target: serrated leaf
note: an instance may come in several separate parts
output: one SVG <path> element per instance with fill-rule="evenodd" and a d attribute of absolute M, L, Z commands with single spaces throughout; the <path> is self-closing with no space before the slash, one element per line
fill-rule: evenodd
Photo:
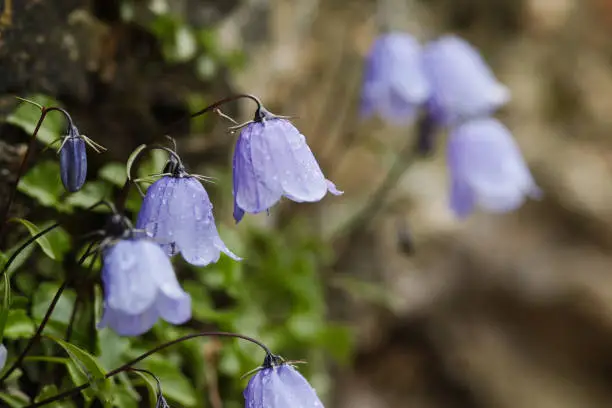
<path fill-rule="evenodd" d="M 54 250 L 47 237 L 44 235 L 37 238 L 36 242 L 47 256 L 54 260 L 57 260 L 61 258 L 61 255 L 58 255 Z M 32 237 L 41 232 L 41 229 L 34 224 L 27 220 L 20 218 L 13 218 L 8 221 L 12 222 L 16 222 L 20 223 L 26 227 Z"/>
<path fill-rule="evenodd" d="M 41 111 L 35 106 L 26 102 L 22 102 L 13 113 L 6 118 L 6 122 L 22 128 L 28 135 L 32 135 L 41 115 Z M 65 127 L 64 118 L 61 112 L 53 111 L 47 114 L 41 127 L 38 132 L 37 139 L 43 143 L 48 144 L 59 138 L 63 133 Z M 42 95 L 33 95 L 26 98 L 46 107 L 57 106 L 57 101 L 49 97 Z"/>
<path fill-rule="evenodd" d="M 102 366 L 95 357 L 78 347 L 65 341 L 55 338 L 51 338 L 65 350 L 71 360 L 68 365 L 68 369 L 73 381 L 77 386 L 87 382 L 91 384 L 90 388 L 83 391 L 84 397 L 90 400 L 96 396 L 106 403 L 112 402 L 112 389 L 114 384 L 111 379 L 106 379 L 106 373 Z"/>

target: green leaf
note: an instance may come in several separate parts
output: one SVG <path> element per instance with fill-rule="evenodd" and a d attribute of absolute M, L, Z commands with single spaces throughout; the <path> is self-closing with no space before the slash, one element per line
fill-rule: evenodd
<path fill-rule="evenodd" d="M 85 351 L 74 345 L 56 338 L 51 338 L 67 352 L 71 360 L 70 364 L 68 364 L 68 369 L 73 381 L 77 386 L 87 382 L 91 383 L 91 387 L 83 391 L 85 398 L 90 399 L 96 396 L 106 403 L 112 402 L 112 389 L 114 384 L 112 380 L 105 377 L 106 373 L 102 366 L 95 357 Z"/>
<path fill-rule="evenodd" d="M 10 278 L 14 272 L 24 264 L 34 250 L 34 246 L 30 245 L 24 249 L 15 257 L 13 261 L 8 268 L 6 272 Z M 11 255 L 21 247 L 26 241 L 25 239 L 14 246 L 9 252 Z"/>
<path fill-rule="evenodd" d="M 68 206 L 60 201 L 60 197 L 65 193 L 61 182 L 59 164 L 55 161 L 48 160 L 39 163 L 28 171 L 21 179 L 18 186 L 19 191 L 35 199 L 42 205 L 46 207 L 52 207 L 60 211 L 66 212 L 70 210 Z"/>
<path fill-rule="evenodd" d="M 149 397 L 150 407 L 155 408 L 156 404 L 157 396 L 157 384 L 155 380 L 148 374 L 140 371 L 132 371 L 130 372 L 140 377 L 143 381 L 143 385 L 147 388 Z"/>
<path fill-rule="evenodd" d="M 5 331 L 6 325 L 10 310 L 12 302 L 11 291 L 11 286 L 10 279 L 7 273 L 3 273 L 3 288 L 2 307 L 0 310 L 0 344 L 5 336 Z"/>
<path fill-rule="evenodd" d="M 83 208 L 88 208 L 100 201 L 102 199 L 108 198 L 113 188 L 107 183 L 100 181 L 92 181 L 85 184 L 82 189 L 77 192 L 70 195 L 65 201 L 69 206 Z M 99 206 L 94 210 L 97 212 L 109 212 L 110 210 L 105 206 Z"/>
<path fill-rule="evenodd" d="M 18 391 L 10 393 L 4 392 L 0 392 L 0 400 L 4 401 L 7 405 L 7 407 L 14 408 L 22 408 L 30 405 L 30 401 L 26 395 Z"/>
<path fill-rule="evenodd" d="M 45 385 L 40 392 L 36 398 L 35 403 L 41 401 L 59 394 L 58 388 L 54 385 Z M 63 399 L 44 406 L 52 408 L 72 408 L 75 406 L 73 402 L 69 400 Z"/>
<path fill-rule="evenodd" d="M 112 162 L 107 164 L 99 170 L 98 175 L 99 178 L 119 187 L 123 186 L 126 180 L 126 170 L 125 166 L 121 163 L 117 162 Z"/>
<path fill-rule="evenodd" d="M 130 348 L 130 342 L 129 338 L 119 336 L 112 330 L 108 328 L 104 328 L 97 331 L 98 337 L 99 360 L 103 367 L 109 370 L 120 365 L 124 360 L 124 353 Z"/>
<path fill-rule="evenodd" d="M 32 304 L 32 315 L 35 321 L 41 322 L 52 300 L 60 286 L 59 282 L 43 282 L 38 287 L 33 297 Z M 72 289 L 65 289 L 54 310 L 50 318 L 51 322 L 61 323 L 64 328 L 68 325 L 76 295 Z"/>
<path fill-rule="evenodd" d="M 26 102 L 22 102 L 15 111 L 6 118 L 6 122 L 22 128 L 27 134 L 32 135 L 41 115 L 41 110 L 31 104 Z M 59 138 L 63 133 L 65 127 L 64 118 L 61 112 L 53 111 L 47 114 L 42 125 L 39 130 L 37 137 L 43 144 L 48 144 Z M 35 102 L 45 107 L 57 106 L 57 101 L 49 97 L 42 95 L 33 95 L 26 98 Z"/>
<path fill-rule="evenodd" d="M 113 395 L 113 399 L 112 406 L 123 408 L 138 408 L 139 404 L 137 399 L 136 401 L 127 388 L 123 386 L 116 386 Z"/>
<path fill-rule="evenodd" d="M 4 336 L 12 340 L 22 338 L 29 338 L 35 333 L 35 325 L 31 318 L 27 314 L 25 310 L 21 309 L 10 310 L 6 322 Z"/>
<path fill-rule="evenodd" d="M 52 259 L 55 260 L 61 259 L 62 255 L 55 252 L 48 239 L 45 235 L 43 235 L 36 239 L 36 243 L 40 246 L 44 253 Z M 21 218 L 13 218 L 8 221 L 12 222 L 16 222 L 20 223 L 26 227 L 32 237 L 41 232 L 41 229 L 29 221 Z"/>

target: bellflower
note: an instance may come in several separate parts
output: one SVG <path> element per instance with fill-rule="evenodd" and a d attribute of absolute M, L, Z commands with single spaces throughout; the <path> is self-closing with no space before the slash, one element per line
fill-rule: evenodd
<path fill-rule="evenodd" d="M 81 189 L 86 179 L 87 171 L 87 166 L 86 143 L 84 139 L 79 133 L 75 126 L 70 126 L 69 134 L 64 139 L 59 149 L 60 163 L 60 171 L 62 183 L 67 191 L 71 192 L 75 192 Z"/>
<path fill-rule="evenodd" d="M 537 200 L 542 194 L 535 182 L 509 130 L 497 120 L 489 118 L 467 121 L 453 129 L 449 137 L 447 154 L 450 177 L 450 207 L 458 217 L 464 217 L 470 214 L 476 206 L 491 212 L 500 213 L 512 211 L 520 207 L 528 196 Z"/>
<path fill-rule="evenodd" d="M 233 160 L 233 176 L 234 218 L 238 223 L 246 213 L 257 213 L 265 211 L 274 205 L 284 196 L 296 202 L 313 202 L 321 200 L 328 191 L 336 196 L 342 194 L 333 183 L 325 178 L 303 135 L 288 120 L 277 117 L 262 109 L 260 118 L 250 123 L 242 129 L 235 148 Z"/>
<path fill-rule="evenodd" d="M 245 401 L 245 408 L 323 408 L 323 404 L 318 397 L 315 391 L 301 374 L 290 364 L 273 362 L 274 363 L 264 363 L 264 367 L 251 378 L 243 394 Z"/>
<path fill-rule="evenodd" d="M 104 289 L 104 307 L 103 316 L 97 327 L 110 327 L 120 335 L 129 336 L 141 335 L 151 329 L 159 317 L 172 324 L 181 324 L 191 319 L 191 298 L 181 287 L 177 280 L 170 260 L 159 246 L 147 239 L 122 239 L 103 250 L 102 280 Z"/>
<path fill-rule="evenodd" d="M 164 176 L 151 185 L 148 189 L 138 216 L 136 228 L 144 230 L 148 235 L 161 245 L 168 256 L 172 256 L 179 252 L 187 262 L 193 265 L 202 266 L 218 261 L 221 251 L 235 260 L 241 260 L 228 249 L 218 234 L 212 210 L 213 206 L 205 189 L 196 177 L 188 175 L 181 166 L 170 176 Z"/>
<path fill-rule="evenodd" d="M 5 344 L 0 343 L 0 373 L 6 364 L 7 356 L 8 353 L 6 347 L 3 345 Z"/>
<path fill-rule="evenodd" d="M 384 119 L 399 125 L 405 124 L 413 119 L 419 106 L 425 102 L 430 94 L 430 87 L 424 74 L 421 55 L 422 50 L 420 45 L 416 39 L 407 33 L 391 32 L 380 36 L 374 43 L 366 60 L 361 100 L 361 115 L 365 118 L 377 113 Z"/>
<path fill-rule="evenodd" d="M 424 68 L 432 90 L 432 94 L 428 106 L 432 114 L 440 124 L 455 124 L 461 121 L 476 117 L 487 116 L 506 103 L 510 98 L 509 90 L 505 86 L 498 82 L 491 70 L 475 48 L 465 41 L 455 36 L 445 36 L 426 45 L 423 52 L 423 58 Z"/>

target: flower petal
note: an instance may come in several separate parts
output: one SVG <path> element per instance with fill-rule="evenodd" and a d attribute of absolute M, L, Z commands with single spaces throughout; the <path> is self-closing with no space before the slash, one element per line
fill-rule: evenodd
<path fill-rule="evenodd" d="M 287 405 L 289 406 L 315 408 L 323 408 L 323 405 L 312 386 L 308 382 L 295 368 L 288 364 L 284 364 L 276 368 L 278 376 L 278 378 L 285 388 L 290 391 L 291 396 L 295 402 L 294 405 Z"/>
<path fill-rule="evenodd" d="M 275 171 L 272 177 L 279 180 L 285 195 L 292 200 L 298 202 L 312 202 L 321 200 L 327 192 L 328 184 L 312 152 L 308 146 L 305 137 L 288 121 L 284 119 L 268 119 L 263 124 L 265 130 L 257 142 L 253 139 L 253 145 L 268 145 L 262 149 L 272 153 L 272 160 L 274 164 Z"/>
<path fill-rule="evenodd" d="M 169 256 L 174 256 L 177 252 L 174 242 L 173 232 L 174 226 L 173 219 L 168 210 L 168 204 L 173 198 L 175 186 L 175 179 L 172 177 L 164 176 L 151 185 L 148 189 L 139 212 L 136 224 L 136 228 L 145 230 L 148 236 L 154 239 L 157 243 L 161 245 L 165 253 Z"/>
<path fill-rule="evenodd" d="M 263 123 L 255 122 L 248 125 L 243 129 L 237 142 L 234 154 L 234 166 L 233 170 L 234 180 L 235 199 L 237 206 L 246 212 L 257 213 L 267 210 L 279 201 L 282 195 L 282 189 L 272 157 L 274 150 L 269 150 L 269 146 L 262 140 L 265 130 Z"/>
<path fill-rule="evenodd" d="M 429 85 L 424 73 L 421 58 L 421 46 L 415 38 L 406 33 L 394 32 L 382 35 L 375 41 L 367 58 L 364 73 L 364 81 L 362 89 L 361 108 L 361 117 L 368 117 L 376 111 L 384 118 L 396 124 L 401 125 L 405 124 L 413 119 L 419 105 L 425 102 L 430 94 Z"/>
<path fill-rule="evenodd" d="M 192 177 L 178 178 L 174 196 L 171 205 L 171 212 L 176 213 L 183 210 L 186 217 L 175 224 L 175 234 L 177 246 L 185 260 L 193 265 L 204 266 L 218 260 L 222 252 L 236 260 L 241 260 L 228 249 L 219 236 L 212 211 L 213 207 L 206 191 L 200 182 Z"/>
<path fill-rule="evenodd" d="M 496 79 L 493 73 L 476 49 L 463 39 L 450 35 L 429 43 L 424 49 L 423 60 L 426 74 L 432 86 L 432 96 L 429 103 L 430 110 L 439 122 L 447 124 L 459 123 L 459 121 L 490 114 L 510 100 L 509 90 Z"/>
<path fill-rule="evenodd" d="M 98 329 L 106 327 L 111 327 L 117 334 L 124 336 L 138 336 L 144 334 L 152 328 L 158 319 L 158 314 L 157 310 L 153 305 L 151 307 L 139 314 L 130 314 L 123 311 L 107 307 L 104 310 L 101 321 L 97 325 Z"/>
<path fill-rule="evenodd" d="M 155 283 L 150 277 L 150 269 L 155 266 L 149 262 L 147 258 L 143 257 L 143 249 L 147 244 L 158 248 L 153 244 L 144 240 L 131 241 L 127 240 L 122 240 L 106 250 L 103 257 L 102 279 L 104 286 L 106 307 L 135 315 L 140 314 L 151 307 L 157 294 L 157 288 Z"/>
<path fill-rule="evenodd" d="M 490 118 L 469 121 L 459 126 L 451 132 L 449 140 L 449 166 L 454 182 L 455 194 L 464 194 L 460 190 L 469 188 L 479 206 L 493 212 L 506 212 L 514 210 L 522 205 L 525 195 L 536 199 L 541 195 L 541 191 L 535 182 L 509 130 L 498 121 Z"/>
<path fill-rule="evenodd" d="M 266 405 L 264 405 L 263 395 L 264 383 L 268 383 L 268 378 L 272 369 L 267 369 L 263 369 L 259 371 L 254 375 L 250 379 L 248 384 L 243 393 L 243 396 L 245 400 L 245 408 L 266 408 Z"/>

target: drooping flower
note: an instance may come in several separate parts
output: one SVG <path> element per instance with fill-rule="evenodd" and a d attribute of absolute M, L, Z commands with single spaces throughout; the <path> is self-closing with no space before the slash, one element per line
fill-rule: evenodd
<path fill-rule="evenodd" d="M 458 217 L 466 217 L 477 207 L 495 213 L 502 213 L 512 211 L 520 207 L 527 197 L 536 199 L 542 196 L 541 191 L 535 182 L 509 130 L 497 120 L 489 118 L 468 121 L 453 129 L 449 137 L 447 154 L 450 177 L 450 207 Z"/>
<path fill-rule="evenodd" d="M 430 94 L 430 87 L 424 73 L 422 61 L 422 48 L 416 39 L 407 33 L 397 32 L 391 32 L 380 36 L 374 43 L 366 60 L 361 99 L 361 116 L 365 118 L 377 113 L 384 119 L 399 125 L 406 124 L 413 119 L 419 106 L 425 102 Z"/>
<path fill-rule="evenodd" d="M 438 123 L 448 125 L 472 118 L 489 115 L 510 100 L 509 89 L 498 81 L 491 70 L 475 48 L 461 38 L 449 34 L 427 44 L 423 52 L 423 61 L 425 72 L 431 87 L 431 97 L 428 103 L 428 107 Z"/>
<path fill-rule="evenodd" d="M 7 360 L 7 357 L 8 353 L 6 347 L 5 348 L 4 344 L 0 343 L 0 372 L 1 372 L 5 365 Z"/>
<path fill-rule="evenodd" d="M 110 327 L 120 335 L 129 336 L 141 335 L 151 329 L 159 318 L 173 324 L 183 324 L 191 318 L 191 298 L 181 287 L 178 282 L 171 263 L 169 259 L 160 247 L 148 239 L 122 239 L 103 250 L 102 280 L 104 289 L 104 307 L 103 316 L 98 325 L 99 328 Z"/>
<path fill-rule="evenodd" d="M 308 382 L 292 365 L 282 362 L 277 359 L 267 357 L 265 362 L 263 368 L 252 377 L 243 393 L 245 401 L 245 408 L 323 408 L 323 404 L 317 396 L 316 392 Z"/>
<path fill-rule="evenodd" d="M 212 210 L 213 206 L 206 191 L 198 179 L 188 175 L 180 165 L 171 176 L 164 176 L 151 185 L 147 191 L 137 219 L 136 228 L 145 231 L 147 235 L 160 244 L 168 256 L 172 256 L 180 252 L 184 259 L 192 265 L 203 266 L 218 261 L 221 251 L 235 260 L 241 259 L 230 251 L 221 239 L 217 230 Z"/>
<path fill-rule="evenodd" d="M 74 126 L 70 126 L 68 135 L 64 137 L 61 147 L 59 148 L 61 180 L 66 190 L 70 192 L 75 192 L 81 189 L 86 179 L 87 173 L 87 164 L 86 145 L 85 141 Z"/>
<path fill-rule="evenodd" d="M 328 191 L 336 196 L 342 194 L 333 183 L 325 178 L 303 135 L 288 120 L 280 118 L 262 110 L 261 117 L 243 128 L 237 141 L 233 159 L 234 218 L 238 223 L 246 213 L 257 213 L 265 211 L 274 205 L 284 196 L 296 202 L 313 202 L 321 200 Z"/>

